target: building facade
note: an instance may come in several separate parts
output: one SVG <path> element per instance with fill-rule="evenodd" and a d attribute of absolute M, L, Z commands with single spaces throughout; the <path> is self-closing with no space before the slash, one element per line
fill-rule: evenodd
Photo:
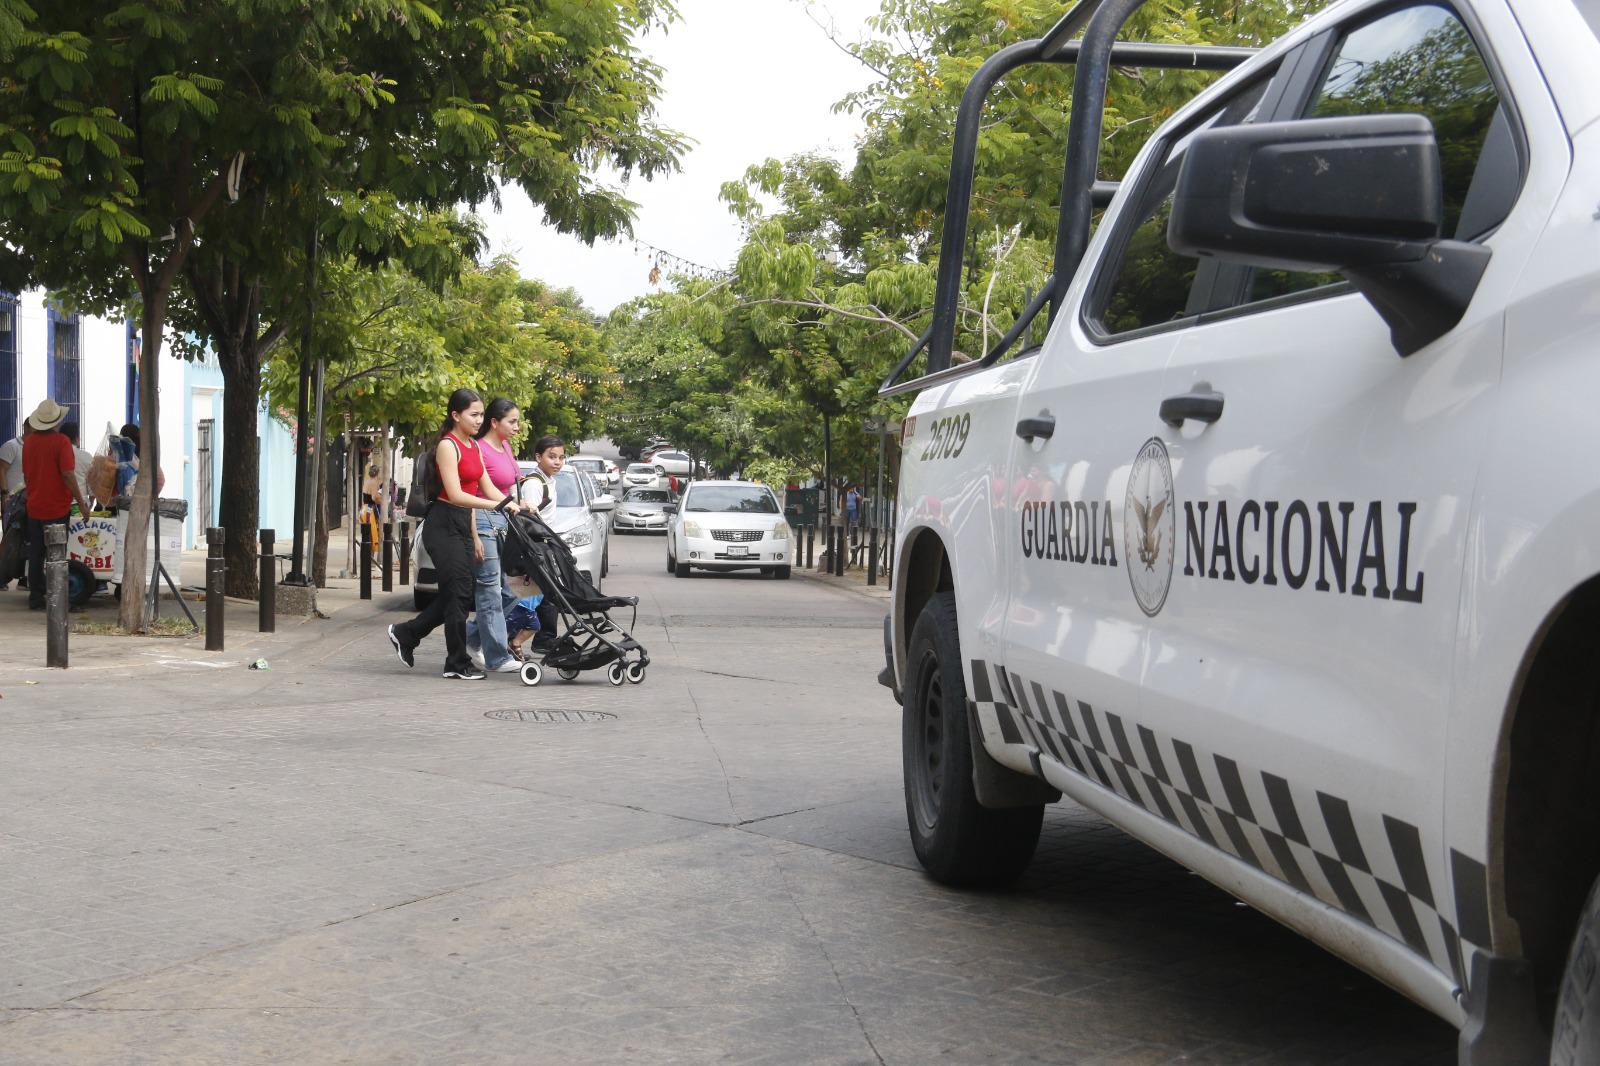
<path fill-rule="evenodd" d="M 0 293 L 0 441 L 19 433 L 23 419 L 47 396 L 69 409 L 80 428 L 80 446 L 93 453 L 125 423 L 138 423 L 138 361 L 141 341 L 135 323 L 70 313 L 54 305 L 40 289 L 17 294 Z M 184 535 L 185 545 L 201 546 L 207 524 L 215 524 L 219 512 L 222 453 L 222 375 L 213 358 L 190 363 L 175 357 L 169 344 L 160 358 L 158 395 L 163 496 L 184 498 L 190 506 Z M 260 525 L 287 531 L 292 518 L 294 442 L 289 430 L 258 406 L 256 431 L 260 441 Z"/>

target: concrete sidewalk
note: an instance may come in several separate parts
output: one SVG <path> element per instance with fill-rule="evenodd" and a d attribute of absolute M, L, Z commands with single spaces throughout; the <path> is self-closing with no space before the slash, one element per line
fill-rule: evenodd
<path fill-rule="evenodd" d="M 225 610 L 225 652 L 206 652 L 204 633 L 163 636 L 81 632 L 118 625 L 120 601 L 108 591 L 96 593 L 87 608 L 70 615 L 69 668 L 65 672 L 45 667 L 46 639 L 43 613 L 27 610 L 27 591 L 13 586 L 0 594 L 0 698 L 5 698 L 7 685 L 25 674 L 30 685 L 49 675 L 59 679 L 90 674 L 103 679 L 106 674 L 120 675 L 128 671 L 169 668 L 176 662 L 242 665 L 256 658 L 268 658 L 318 637 L 317 619 L 279 614 L 274 634 L 258 633 L 258 601 L 228 598 Z M 318 611 L 326 617 L 377 611 L 372 605 L 384 597 L 379 576 L 373 575 L 373 601 L 360 601 L 357 578 L 330 578 L 327 587 L 317 590 Z M 197 620 L 204 624 L 205 550 L 185 551 L 172 574 Z M 164 585 L 160 602 L 160 618 L 185 626 L 183 612 Z M 346 538 L 338 532 L 329 539 L 330 572 L 337 574 L 345 559 Z M 404 591 L 395 573 L 395 592 Z"/>

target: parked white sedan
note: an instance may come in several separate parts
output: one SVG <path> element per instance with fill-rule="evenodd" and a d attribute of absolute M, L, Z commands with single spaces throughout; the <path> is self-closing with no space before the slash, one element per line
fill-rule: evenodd
<path fill-rule="evenodd" d="M 615 501 L 613 496 L 602 491 L 585 472 L 574 469 L 564 469 L 551 480 L 556 494 L 554 508 L 544 515 L 545 522 L 571 548 L 578 568 L 598 589 L 609 570 L 609 536 Z M 523 475 L 522 487 L 535 469 L 535 463 L 518 463 Z"/>
<path fill-rule="evenodd" d="M 698 481 L 690 484 L 677 506 L 669 505 L 667 570 L 685 578 L 694 567 L 715 570 L 756 569 L 784 580 L 791 576 L 792 546 L 789 526 L 771 489 L 762 483 L 734 481 Z"/>
<path fill-rule="evenodd" d="M 652 463 L 631 463 L 622 474 L 622 487 L 624 491 L 635 488 L 654 489 L 667 489 L 668 483 L 663 470 Z"/>
<path fill-rule="evenodd" d="M 587 472 L 604 491 L 608 491 L 619 482 L 620 476 L 614 463 L 597 456 L 580 455 L 567 458 L 565 467 Z"/>

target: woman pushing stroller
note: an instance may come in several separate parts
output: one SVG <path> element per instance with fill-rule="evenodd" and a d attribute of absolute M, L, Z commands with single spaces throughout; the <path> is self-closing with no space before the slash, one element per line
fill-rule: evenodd
<path fill-rule="evenodd" d="M 484 419 L 484 405 L 477 392 L 462 387 L 451 394 L 434 455 L 439 490 L 429 506 L 421 536 L 437 573 L 439 589 L 436 598 L 412 620 L 390 626 L 387 633 L 397 655 L 409 667 L 414 665 L 414 650 L 434 629 L 444 624 L 446 651 L 443 678 L 475 681 L 486 676 L 469 658 L 467 647 L 467 616 L 474 608 L 476 572 L 483 550 L 476 531 L 473 512 L 521 507 L 501 491 L 489 474 L 477 436 Z"/>

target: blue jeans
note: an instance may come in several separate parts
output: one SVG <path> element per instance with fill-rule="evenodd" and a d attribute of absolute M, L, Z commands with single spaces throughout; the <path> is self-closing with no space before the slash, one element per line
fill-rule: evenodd
<path fill-rule="evenodd" d="M 482 648 L 487 669 L 494 669 L 514 657 L 508 647 L 504 610 L 517 601 L 504 577 L 500 564 L 499 551 L 507 520 L 504 515 L 480 509 L 475 511 L 478 534 L 483 547 L 483 560 L 475 564 L 474 598 L 475 616 L 467 625 L 467 644 L 469 648 Z"/>

